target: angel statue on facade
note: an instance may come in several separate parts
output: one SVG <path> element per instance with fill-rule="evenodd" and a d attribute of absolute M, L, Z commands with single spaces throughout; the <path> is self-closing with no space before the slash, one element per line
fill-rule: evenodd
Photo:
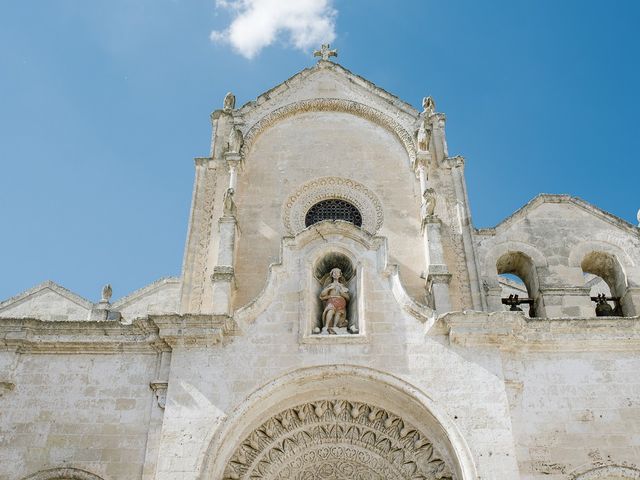
<path fill-rule="evenodd" d="M 335 335 L 334 326 L 338 328 L 348 327 L 348 323 L 346 307 L 350 298 L 349 290 L 344 284 L 345 281 L 340 268 L 333 268 L 330 272 L 330 274 L 325 283 L 324 287 L 319 296 L 320 300 L 325 301 L 325 307 L 322 316 L 322 321 L 323 329 L 326 328 L 327 333 Z"/>

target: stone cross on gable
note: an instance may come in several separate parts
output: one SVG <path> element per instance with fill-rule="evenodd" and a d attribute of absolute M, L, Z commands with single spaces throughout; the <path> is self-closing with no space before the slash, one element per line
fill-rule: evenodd
<path fill-rule="evenodd" d="M 314 57 L 321 57 L 321 60 L 328 61 L 330 57 L 337 57 L 338 55 L 337 50 L 335 49 L 331 50 L 330 48 L 330 44 L 322 44 L 320 50 L 317 50 L 313 52 Z"/>

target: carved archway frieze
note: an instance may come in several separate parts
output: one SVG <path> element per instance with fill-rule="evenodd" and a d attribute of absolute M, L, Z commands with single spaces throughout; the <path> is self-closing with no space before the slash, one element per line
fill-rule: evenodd
<path fill-rule="evenodd" d="M 63 467 L 61 468 L 54 468 L 38 472 L 25 478 L 24 480 L 103 480 L 103 479 L 87 471 L 70 467 Z"/>
<path fill-rule="evenodd" d="M 257 138 L 267 129 L 274 124 L 293 115 L 310 112 L 338 112 L 352 114 L 360 117 L 379 125 L 393 133 L 399 140 L 407 152 L 411 166 L 416 162 L 416 148 L 414 138 L 400 123 L 376 109 L 364 104 L 348 100 L 335 98 L 317 98 L 297 102 L 283 106 L 267 114 L 258 121 L 246 132 L 241 152 L 244 159 L 248 154 Z"/>
<path fill-rule="evenodd" d="M 320 177 L 302 185 L 286 199 L 283 209 L 283 221 L 286 231 L 290 234 L 294 235 L 306 228 L 305 221 L 306 214 L 312 206 L 321 201 L 332 198 L 345 200 L 353 204 L 360 212 L 362 219 L 362 229 L 373 235 L 383 225 L 384 217 L 382 204 L 372 190 L 357 181 L 340 177 Z"/>
<path fill-rule="evenodd" d="M 422 432 L 398 415 L 387 410 L 367 403 L 342 399 L 332 399 L 305 403 L 285 410 L 268 419 L 245 438 L 235 450 L 225 469 L 224 480 L 246 480 L 254 478 L 285 480 L 315 480 L 326 479 L 345 480 L 354 478 L 387 479 L 453 480 L 455 476 L 432 443 Z"/>

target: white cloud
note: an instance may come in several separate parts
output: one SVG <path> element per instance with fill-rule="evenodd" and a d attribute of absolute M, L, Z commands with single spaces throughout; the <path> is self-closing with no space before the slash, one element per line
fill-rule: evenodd
<path fill-rule="evenodd" d="M 234 12 L 234 17 L 229 27 L 222 31 L 213 31 L 210 37 L 213 42 L 230 44 L 234 50 L 249 59 L 253 58 L 264 48 L 283 36 L 296 48 L 305 50 L 311 47 L 330 42 L 335 38 L 335 19 L 337 12 L 332 6 L 332 0 L 216 0 L 216 8 L 224 8 Z"/>

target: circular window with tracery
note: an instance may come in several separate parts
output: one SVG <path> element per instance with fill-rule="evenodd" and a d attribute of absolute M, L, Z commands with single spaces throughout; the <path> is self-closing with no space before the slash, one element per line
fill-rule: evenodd
<path fill-rule="evenodd" d="M 305 218 L 305 227 L 315 224 L 324 220 L 341 220 L 349 222 L 359 227 L 362 227 L 362 217 L 360 211 L 352 204 L 344 200 L 338 199 L 327 199 L 319 202 L 312 206 L 307 212 Z"/>

